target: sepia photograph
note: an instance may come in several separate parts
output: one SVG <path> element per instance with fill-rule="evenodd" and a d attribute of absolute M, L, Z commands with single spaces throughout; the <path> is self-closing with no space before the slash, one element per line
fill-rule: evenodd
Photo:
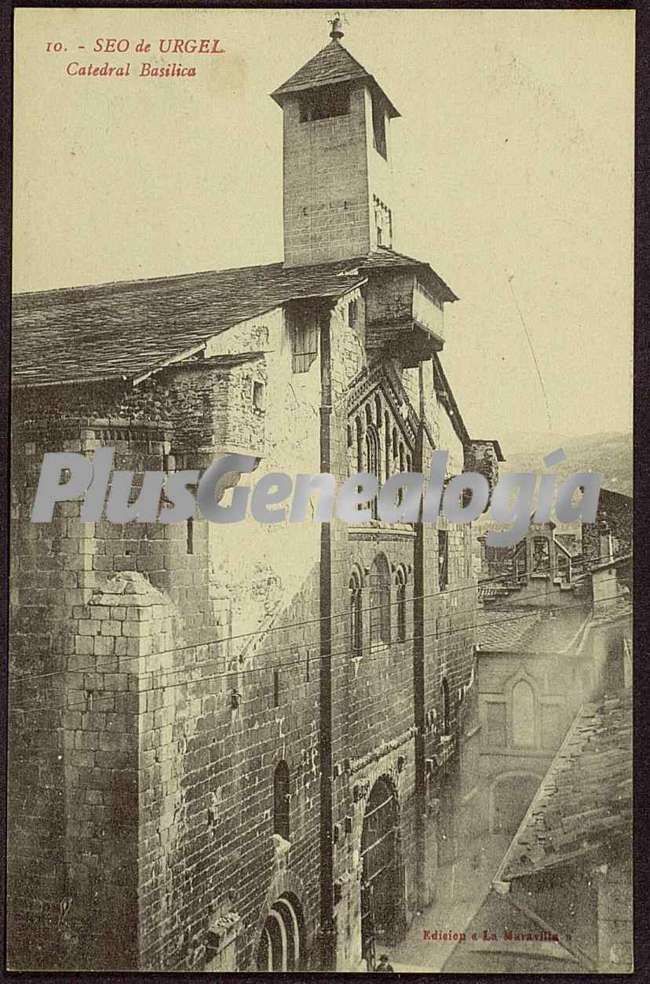
<path fill-rule="evenodd" d="M 632 809 L 633 667 L 633 399 L 635 11 L 631 9 L 271 8 L 18 6 L 14 11 L 10 559 L 7 702 L 6 961 L 9 971 L 210 973 L 631 974 L 634 970 Z"/>

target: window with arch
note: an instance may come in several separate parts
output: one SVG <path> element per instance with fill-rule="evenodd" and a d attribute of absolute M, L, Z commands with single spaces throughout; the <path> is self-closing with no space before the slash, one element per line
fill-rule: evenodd
<path fill-rule="evenodd" d="M 386 409 L 384 417 L 384 440 L 385 462 L 385 471 L 384 473 L 387 479 L 392 473 L 392 445 L 390 425 L 391 427 L 390 415 Z"/>
<path fill-rule="evenodd" d="M 355 420 L 356 455 L 356 469 L 360 472 L 364 470 L 363 429 L 361 419 L 357 416 Z"/>
<path fill-rule="evenodd" d="M 369 474 L 375 476 L 379 482 L 381 480 L 380 449 L 380 442 L 377 430 L 373 424 L 368 424 L 366 432 L 366 452 L 367 470 Z M 371 503 L 372 517 L 376 519 L 378 515 L 377 502 L 377 496 L 375 496 Z"/>
<path fill-rule="evenodd" d="M 276 767 L 274 774 L 274 823 L 273 827 L 274 833 L 280 835 L 287 841 L 290 837 L 290 782 L 289 769 L 285 760 L 281 760 Z"/>
<path fill-rule="evenodd" d="M 449 689 L 447 679 L 443 677 L 441 687 L 442 721 L 441 719 L 442 733 L 444 735 L 449 735 L 451 728 L 451 713 Z"/>
<path fill-rule="evenodd" d="M 381 553 L 374 560 L 369 577 L 369 583 L 370 589 L 369 596 L 371 644 L 390 644 L 390 569 L 385 556 Z"/>
<path fill-rule="evenodd" d="M 380 446 L 379 437 L 375 426 L 371 424 L 367 426 L 366 435 L 366 442 L 367 468 L 368 472 L 379 479 L 380 477 Z"/>
<path fill-rule="evenodd" d="M 397 575 L 396 603 L 397 615 L 397 638 L 400 643 L 406 641 L 407 635 L 407 613 L 406 590 L 407 578 L 404 569 L 400 568 Z"/>
<path fill-rule="evenodd" d="M 381 399 L 378 393 L 375 396 L 375 405 L 376 425 L 379 431 L 381 429 L 383 421 L 382 412 L 382 404 Z"/>
<path fill-rule="evenodd" d="M 350 619 L 349 624 L 351 653 L 353 657 L 361 657 L 363 650 L 363 628 L 362 605 L 362 594 L 361 581 L 358 574 L 355 570 L 350 577 L 349 588 L 350 593 L 349 604 L 349 611 Z"/>
<path fill-rule="evenodd" d="M 535 743 L 535 696 L 531 686 L 526 680 L 520 680 L 514 686 L 512 692 L 512 739 L 513 745 L 524 747 L 533 747 Z"/>

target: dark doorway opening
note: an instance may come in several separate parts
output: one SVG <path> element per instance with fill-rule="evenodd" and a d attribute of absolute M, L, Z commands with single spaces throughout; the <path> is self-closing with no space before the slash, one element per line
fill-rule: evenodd
<path fill-rule="evenodd" d="M 403 876 L 399 847 L 399 817 L 397 800 L 392 786 L 387 779 L 379 778 L 374 785 L 367 803 L 363 826 L 361 848 L 362 861 L 361 912 L 362 957 L 366 960 L 370 971 L 375 965 L 376 947 L 383 943 L 390 945 L 396 942 L 403 929 Z"/>

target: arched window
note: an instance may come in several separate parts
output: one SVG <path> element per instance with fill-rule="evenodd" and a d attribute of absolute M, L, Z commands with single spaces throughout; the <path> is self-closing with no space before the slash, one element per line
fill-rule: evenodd
<path fill-rule="evenodd" d="M 290 834 L 290 813 L 289 809 L 290 799 L 290 783 L 289 770 L 286 761 L 281 760 L 276 767 L 274 774 L 274 833 L 282 836 L 285 840 L 289 840 Z"/>
<path fill-rule="evenodd" d="M 399 447 L 399 463 L 398 467 L 399 473 L 404 473 L 406 470 L 406 454 L 404 444 L 400 442 Z M 399 488 L 397 495 L 397 505 L 402 506 L 404 499 L 404 488 Z"/>
<path fill-rule="evenodd" d="M 407 637 L 407 616 L 406 593 L 406 585 L 407 579 L 404 571 L 401 567 L 397 576 L 397 637 L 399 642 L 404 642 Z"/>
<path fill-rule="evenodd" d="M 386 558 L 383 554 L 377 556 L 373 563 L 369 577 L 370 592 L 369 597 L 371 636 L 371 644 L 375 645 L 381 643 L 390 644 L 390 572 Z"/>
<path fill-rule="evenodd" d="M 446 735 L 450 734 L 451 724 L 449 688 L 446 678 L 443 678 L 441 685 L 442 720 L 442 734 Z"/>
<path fill-rule="evenodd" d="M 379 437 L 374 425 L 369 425 L 366 434 L 366 441 L 368 472 L 379 479 L 380 477 L 380 455 L 379 457 L 380 447 Z"/>
<path fill-rule="evenodd" d="M 366 442 L 367 470 L 369 474 L 375 476 L 381 482 L 381 470 L 380 447 L 379 435 L 374 425 L 368 425 L 366 433 Z M 375 496 L 371 503 L 371 509 L 373 518 L 377 518 L 378 514 L 377 503 L 377 496 Z"/>
<path fill-rule="evenodd" d="M 384 424 L 385 476 L 387 480 L 392 473 L 391 450 L 390 421 L 390 417 L 388 411 L 385 411 Z"/>
<path fill-rule="evenodd" d="M 363 471 L 363 431 L 361 419 L 357 416 L 355 419 L 356 447 L 357 469 L 359 472 Z"/>
<path fill-rule="evenodd" d="M 512 740 L 514 745 L 522 747 L 533 747 L 535 743 L 535 700 L 532 687 L 524 680 L 520 680 L 514 687 L 512 693 Z"/>
<path fill-rule="evenodd" d="M 350 596 L 349 606 L 350 618 L 350 646 L 352 657 L 361 657 L 363 649 L 362 593 L 360 580 L 357 573 L 353 572 L 351 576 L 349 584 Z"/>

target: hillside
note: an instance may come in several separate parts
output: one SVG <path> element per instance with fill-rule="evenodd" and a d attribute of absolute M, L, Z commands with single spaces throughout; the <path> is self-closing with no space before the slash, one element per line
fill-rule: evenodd
<path fill-rule="evenodd" d="M 631 495 L 633 483 L 633 446 L 631 434 L 609 432 L 572 438 L 565 435 L 527 432 L 513 432 L 498 438 L 506 461 L 499 466 L 502 473 L 525 471 L 541 472 L 546 470 L 543 464 L 543 457 L 561 446 L 568 459 L 561 465 L 550 470 L 563 477 L 578 471 L 596 471 L 604 474 L 603 487 Z"/>

